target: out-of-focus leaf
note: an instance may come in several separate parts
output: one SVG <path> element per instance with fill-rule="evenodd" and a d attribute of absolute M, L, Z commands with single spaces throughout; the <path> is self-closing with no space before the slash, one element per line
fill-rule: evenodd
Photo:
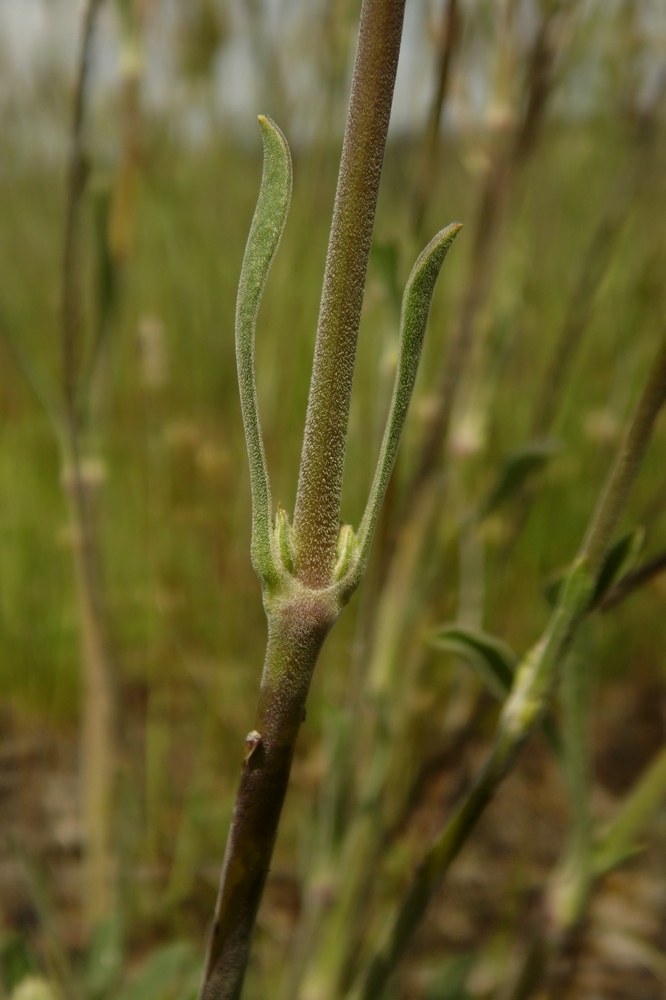
<path fill-rule="evenodd" d="M 622 804 L 616 817 L 597 844 L 594 853 L 594 871 L 600 877 L 640 850 L 638 839 L 643 829 L 659 806 L 666 802 L 666 747 L 657 756 L 638 781 Z"/>
<path fill-rule="evenodd" d="M 478 630 L 469 629 L 456 624 L 439 627 L 431 638 L 431 646 L 461 656 L 479 673 L 492 694 L 500 700 L 504 700 L 510 690 L 517 661 L 517 657 L 508 645 L 498 638 Z"/>
<path fill-rule="evenodd" d="M 184 942 L 176 942 L 159 949 L 148 957 L 140 969 L 133 975 L 131 979 L 117 994 L 116 1000 L 177 1000 L 199 962 L 191 946 Z"/>
<path fill-rule="evenodd" d="M 607 553 L 599 573 L 591 603 L 592 608 L 600 603 L 605 595 L 615 582 L 631 568 L 642 546 L 645 533 L 643 527 L 637 527 L 620 538 L 613 544 Z M 543 588 L 545 597 L 551 606 L 555 606 L 559 598 L 562 585 L 567 576 L 568 568 L 553 572 L 546 580 Z"/>
<path fill-rule="evenodd" d="M 120 920 L 116 917 L 112 917 L 102 922 L 97 928 L 88 951 L 85 980 L 87 989 L 87 994 L 91 997 L 98 997 L 107 993 L 117 985 L 123 962 L 122 929 Z"/>
<path fill-rule="evenodd" d="M 551 439 L 532 442 L 508 454 L 502 463 L 495 481 L 479 508 L 479 520 L 484 519 L 509 500 L 521 489 L 529 478 L 542 470 L 547 463 L 562 447 L 561 442 Z"/>
<path fill-rule="evenodd" d="M 477 957 L 470 953 L 448 958 L 436 972 L 425 994 L 426 1000 L 468 1000 L 469 994 L 464 986 Z"/>
<path fill-rule="evenodd" d="M 549 605 L 554 608 L 558 602 L 561 593 L 562 587 L 566 579 L 568 568 L 555 571 L 548 575 L 543 585 L 543 593 Z"/>
<path fill-rule="evenodd" d="M 37 971 L 37 962 L 31 950 L 24 937 L 17 933 L 12 933 L 0 939 L 0 981 L 5 989 L 10 992 L 25 978 Z"/>
<path fill-rule="evenodd" d="M 619 538 L 611 547 L 606 555 L 599 574 L 592 602 L 593 606 L 599 603 L 613 584 L 632 567 L 643 545 L 645 534 L 644 528 L 639 526 Z"/>

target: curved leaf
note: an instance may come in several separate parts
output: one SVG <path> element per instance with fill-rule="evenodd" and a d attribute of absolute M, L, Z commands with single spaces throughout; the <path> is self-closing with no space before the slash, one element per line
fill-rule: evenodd
<path fill-rule="evenodd" d="M 517 493 L 530 477 L 541 471 L 547 463 L 562 447 L 561 442 L 550 439 L 534 441 L 508 454 L 505 458 L 498 472 L 497 477 L 486 498 L 480 505 L 478 519 L 483 520 Z"/>
<path fill-rule="evenodd" d="M 593 606 L 599 604 L 613 584 L 632 567 L 642 547 L 645 536 L 645 529 L 639 526 L 619 538 L 609 549 L 600 569 L 592 602 Z"/>
<path fill-rule="evenodd" d="M 241 404 L 250 471 L 252 502 L 252 563 L 265 584 L 277 581 L 277 570 L 273 556 L 271 523 L 272 505 L 269 481 L 259 417 L 255 373 L 255 331 L 259 306 L 269 270 L 280 242 L 291 198 L 292 173 L 290 152 L 284 135 L 270 119 L 260 115 L 259 120 L 263 135 L 264 161 L 260 191 L 248 238 L 239 281 L 236 310 L 236 355 Z"/>
<path fill-rule="evenodd" d="M 461 223 L 453 223 L 438 233 L 422 252 L 414 265 L 405 289 L 402 304 L 400 348 L 392 399 L 377 466 L 365 512 L 358 533 L 360 556 L 359 564 L 362 568 L 367 556 L 370 542 L 393 467 L 416 377 L 434 288 L 443 262 L 450 247 L 462 227 Z"/>
<path fill-rule="evenodd" d="M 504 700 L 512 687 L 517 657 L 508 645 L 501 640 L 480 630 L 474 630 L 458 625 L 446 625 L 438 628 L 431 639 L 431 645 L 438 649 L 453 653 L 462 657 L 479 673 L 492 694 L 500 700 Z"/>
<path fill-rule="evenodd" d="M 643 527 L 637 527 L 619 538 L 609 549 L 601 565 L 591 600 L 591 607 L 595 607 L 600 604 L 609 590 L 633 565 L 641 549 L 645 535 Z M 546 580 L 543 588 L 545 597 L 551 606 L 555 606 L 560 596 L 562 587 L 570 568 L 554 571 Z"/>

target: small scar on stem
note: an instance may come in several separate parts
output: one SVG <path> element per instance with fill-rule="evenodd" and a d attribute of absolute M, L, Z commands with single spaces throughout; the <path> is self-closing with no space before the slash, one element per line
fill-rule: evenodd
<path fill-rule="evenodd" d="M 248 763 L 252 755 L 261 743 L 262 739 L 261 734 L 255 730 L 252 730 L 246 737 L 244 745 L 244 764 Z"/>

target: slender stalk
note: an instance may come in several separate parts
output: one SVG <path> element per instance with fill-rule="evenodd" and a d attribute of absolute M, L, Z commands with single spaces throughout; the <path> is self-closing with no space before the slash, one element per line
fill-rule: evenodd
<path fill-rule="evenodd" d="M 614 531 L 617 527 L 624 511 L 630 491 L 652 435 L 655 420 L 666 399 L 666 333 L 663 334 L 661 344 L 633 417 L 629 424 L 579 555 L 587 559 L 592 571 L 596 572 L 600 567 Z"/>
<path fill-rule="evenodd" d="M 287 787 L 296 738 L 303 718 L 311 676 L 323 642 L 338 613 L 336 603 L 326 591 L 315 593 L 295 584 L 290 598 L 279 600 L 269 614 L 269 636 L 254 728 L 246 739 L 243 765 L 227 845 L 219 893 L 200 995 L 201 1000 L 229 1000 L 240 997 L 258 908 L 268 872 L 281 811 Z"/>
<path fill-rule="evenodd" d="M 65 227 L 62 267 L 61 334 L 62 374 L 66 403 L 71 422 L 76 406 L 77 381 L 81 358 L 81 304 L 79 259 L 80 217 L 88 172 L 84 144 L 84 129 L 92 44 L 95 22 L 102 0 L 89 0 L 84 12 L 81 47 L 76 81 L 74 90 L 73 113 L 68 161 Z"/>
<path fill-rule="evenodd" d="M 351 995 L 354 1000 L 379 1000 L 391 975 L 421 920 L 429 903 L 453 861 L 469 837 L 482 813 L 510 768 L 520 748 L 542 718 L 550 700 L 561 664 L 570 649 L 581 621 L 589 609 L 597 574 L 613 534 L 625 509 L 629 494 L 654 428 L 657 416 L 666 399 L 666 337 L 665 333 L 633 416 L 630 422 L 557 607 L 542 638 L 525 657 L 517 671 L 514 685 L 501 714 L 494 743 L 486 765 L 478 777 L 470 793 L 429 849 L 393 919 L 386 938 L 374 956 Z"/>
<path fill-rule="evenodd" d="M 364 898 L 363 888 L 373 867 L 384 833 L 381 805 L 386 778 L 393 758 L 394 736 L 398 717 L 408 702 L 400 685 L 405 673 L 400 655 L 406 624 L 424 588 L 420 572 L 425 542 L 442 492 L 436 474 L 440 448 L 447 435 L 455 394 L 468 363 L 474 328 L 492 285 L 497 248 L 505 217 L 505 209 L 517 175 L 535 145 L 538 124 L 546 102 L 553 56 L 541 60 L 546 38 L 552 46 L 546 16 L 534 46 L 525 91 L 526 110 L 508 148 L 498 148 L 483 191 L 474 231 L 470 278 L 438 392 L 437 428 L 427 427 L 417 471 L 405 493 L 403 524 L 395 540 L 377 603 L 367 668 L 367 686 L 362 729 L 366 753 L 357 754 L 361 802 L 367 805 L 354 816 L 335 867 L 340 871 L 338 894 L 325 917 L 321 946 L 311 958 L 301 994 L 308 1000 L 336 994 L 350 951 L 356 947 L 356 919 Z"/>
<path fill-rule="evenodd" d="M 81 439 L 80 385 L 82 368 L 82 327 L 80 257 L 81 214 L 88 173 L 84 137 L 93 35 L 101 0 L 89 0 L 84 13 L 82 38 L 74 98 L 68 167 L 64 244 L 63 249 L 61 319 L 62 382 L 64 399 L 63 478 L 69 505 L 76 585 L 78 597 L 83 681 L 81 749 L 82 759 L 82 807 L 86 842 L 84 868 L 84 909 L 88 929 L 109 916 L 115 905 L 113 856 L 110 832 L 114 769 L 113 705 L 110 657 L 104 619 L 95 528 L 92 510 L 96 485 L 84 468 Z"/>
<path fill-rule="evenodd" d="M 459 0 L 444 0 L 441 17 L 436 59 L 436 81 L 420 154 L 411 205 L 411 229 L 417 235 L 421 233 L 426 212 L 427 203 L 435 185 L 439 150 L 442 113 L 448 90 L 454 54 L 461 34 Z"/>
<path fill-rule="evenodd" d="M 236 341 L 240 390 L 249 460 L 253 507 L 252 559 L 261 581 L 268 624 L 268 643 L 254 728 L 246 738 L 244 762 L 228 839 L 217 905 L 200 992 L 200 1000 L 236 1000 L 241 994 L 257 912 L 268 871 L 298 732 L 303 717 L 311 676 L 324 639 L 362 575 L 367 550 L 395 455 L 416 371 L 434 283 L 447 250 L 459 226 L 440 234 L 418 261 L 405 297 L 402 362 L 377 473 L 358 543 L 350 526 L 339 527 L 340 499 L 351 388 L 362 299 L 402 29 L 405 0 L 364 0 L 352 91 L 327 260 L 293 528 L 281 509 L 272 524 L 272 503 L 259 420 L 254 369 L 254 328 L 264 283 L 281 235 L 289 200 L 291 177 L 288 149 L 277 127 L 261 118 L 265 151 L 262 185 L 243 264 L 236 316 Z"/>
<path fill-rule="evenodd" d="M 112 914 L 115 906 L 115 863 L 111 837 L 113 788 L 115 777 L 114 702 L 112 670 L 100 582 L 99 555 L 97 548 L 97 535 L 93 510 L 100 482 L 93 468 L 85 469 L 78 461 L 65 466 L 64 484 L 68 502 L 80 631 L 82 670 L 81 772 L 83 825 L 85 834 L 84 880 L 84 908 L 86 923 L 89 929 Z"/>
<path fill-rule="evenodd" d="M 347 428 L 357 339 L 373 226 L 399 53 L 405 0 L 363 0 L 357 53 L 323 286 L 294 518 L 297 575 L 314 589 L 328 585 L 336 556 Z"/>
<path fill-rule="evenodd" d="M 554 63 L 557 50 L 555 35 L 556 15 L 563 4 L 558 2 L 544 12 L 530 54 L 525 83 L 525 108 L 518 126 L 508 143 L 500 146 L 487 173 L 475 224 L 470 269 L 470 276 L 437 389 L 437 404 L 425 433 L 419 460 L 408 495 L 406 517 L 423 482 L 431 476 L 437 465 L 442 448 L 447 439 L 457 390 L 468 368 L 480 317 L 492 291 L 501 238 L 512 194 L 536 144 L 554 82 Z"/>
<path fill-rule="evenodd" d="M 575 970 L 581 933 L 594 891 L 604 876 L 637 852 L 638 838 L 653 814 L 662 804 L 666 795 L 666 748 L 662 748 L 638 780 L 620 807 L 614 820 L 596 841 L 585 865 L 567 864 L 572 858 L 565 858 L 559 864 L 535 909 L 535 914 L 528 947 L 522 957 L 513 980 L 501 994 L 501 1000 L 527 1000 L 538 993 L 542 996 L 545 987 L 549 996 L 565 996 Z"/>

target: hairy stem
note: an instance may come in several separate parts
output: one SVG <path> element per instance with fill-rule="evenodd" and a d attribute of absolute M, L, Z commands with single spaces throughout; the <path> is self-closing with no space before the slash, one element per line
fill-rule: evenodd
<path fill-rule="evenodd" d="M 244 760 L 227 845 L 219 893 L 199 1000 L 233 1000 L 240 997 L 257 913 L 268 871 L 289 776 L 296 739 L 303 718 L 311 676 L 323 642 L 339 611 L 326 592 L 314 593 L 295 583 L 291 596 L 277 600 L 268 608 L 269 636 L 254 730 L 246 738 Z"/>
<path fill-rule="evenodd" d="M 324 279 L 294 518 L 297 570 L 300 579 L 314 589 L 330 583 L 338 538 L 345 448 L 357 339 L 382 164 L 387 134 L 401 38 L 405 0 L 363 0 L 359 39 Z"/>

